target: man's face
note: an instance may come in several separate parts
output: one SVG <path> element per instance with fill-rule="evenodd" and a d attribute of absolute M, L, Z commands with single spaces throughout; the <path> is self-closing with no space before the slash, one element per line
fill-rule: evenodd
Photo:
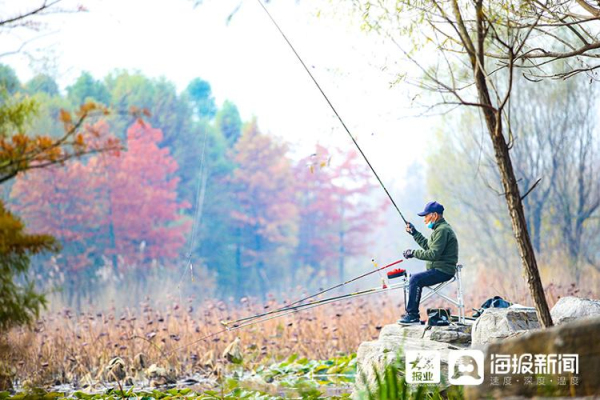
<path fill-rule="evenodd" d="M 438 214 L 434 212 L 435 213 L 431 213 L 427 214 L 424 218 L 424 221 L 426 225 L 430 223 L 431 222 L 436 222 L 438 218 L 437 219 Z"/>

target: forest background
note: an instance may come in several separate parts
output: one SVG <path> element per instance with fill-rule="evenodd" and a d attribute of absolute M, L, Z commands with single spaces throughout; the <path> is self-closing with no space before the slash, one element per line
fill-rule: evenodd
<path fill-rule="evenodd" d="M 139 71 L 116 70 L 103 77 L 85 72 L 62 88 L 51 75 L 42 73 L 22 82 L 10 66 L 3 65 L 0 76 L 7 98 L 32 99 L 38 108 L 26 124 L 26 131 L 57 136 L 64 130 L 60 109 L 72 110 L 89 101 L 110 105 L 118 112 L 87 121 L 94 130 L 121 140 L 125 148 L 118 154 L 93 154 L 61 166 L 30 172 L 2 185 L 2 197 L 8 208 L 23 219 L 31 232 L 51 234 L 63 245 L 59 254 L 34 257 L 30 277 L 41 290 L 49 291 L 51 308 L 137 304 L 137 299 L 148 297 L 154 301 L 192 295 L 199 302 L 208 298 L 238 299 L 244 296 L 288 295 L 337 283 L 370 267 L 372 257 L 380 262 L 397 260 L 404 249 L 413 245 L 361 159 L 350 146 L 332 147 L 313 141 L 309 152 L 290 151 L 285 132 L 262 132 L 259 117 L 243 120 L 234 102 L 216 102 L 209 82 L 200 78 L 192 79 L 183 91 L 166 77 L 152 78 Z M 600 167 L 597 88 L 586 76 L 561 82 L 533 85 L 518 80 L 512 106 L 516 115 L 515 144 L 512 155 L 522 193 L 543 178 L 524 200 L 529 227 L 540 264 L 542 282 L 573 292 L 591 293 L 600 285 L 600 184 L 597 178 Z M 476 114 L 467 111 L 433 118 L 436 133 L 420 163 L 413 164 L 395 183 L 401 209 L 412 216 L 431 198 L 443 203 L 461 241 L 461 262 L 467 266 L 465 278 L 474 303 L 498 294 L 515 301 L 528 302 L 516 248 L 491 151 Z M 127 113 L 132 107 L 150 111 L 141 121 Z M 411 262 L 408 269 L 418 271 L 422 266 Z"/>

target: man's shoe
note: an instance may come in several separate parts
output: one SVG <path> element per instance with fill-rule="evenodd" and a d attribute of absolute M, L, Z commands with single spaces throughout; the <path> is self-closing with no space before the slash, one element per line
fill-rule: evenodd
<path fill-rule="evenodd" d="M 418 315 L 413 315 L 407 314 L 397 321 L 398 324 L 420 324 L 420 320 Z"/>

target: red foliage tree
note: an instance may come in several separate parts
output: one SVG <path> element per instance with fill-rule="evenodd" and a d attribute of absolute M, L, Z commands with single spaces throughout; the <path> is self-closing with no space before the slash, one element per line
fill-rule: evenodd
<path fill-rule="evenodd" d="M 189 224 L 180 222 L 179 210 L 189 205 L 177 202 L 176 191 L 178 179 L 172 176 L 177 169 L 177 164 L 166 149 L 158 146 L 162 139 L 162 132 L 138 121 L 128 129 L 126 141 L 127 150 L 117 155 L 101 154 L 91 157 L 86 163 L 76 162 L 64 167 L 50 168 L 26 174 L 18 177 L 11 193 L 15 206 L 33 230 L 52 234 L 63 243 L 66 250 L 65 255 L 69 269 L 79 269 L 91 263 L 90 257 L 110 256 L 117 268 L 117 256 L 121 256 L 127 263 L 142 262 L 152 259 L 175 257 L 184 243 Z M 106 122 L 98 122 L 93 129 L 102 132 L 109 131 Z"/>
<path fill-rule="evenodd" d="M 297 261 L 304 266 L 319 267 L 326 265 L 337 256 L 337 249 L 335 245 L 338 236 L 334 227 L 338 226 L 341 218 L 338 207 L 339 197 L 332 182 L 335 173 L 329 166 L 330 155 L 326 148 L 318 145 L 314 154 L 301 160 L 295 167 L 298 203 L 300 212 L 299 243 L 296 253 Z"/>
<path fill-rule="evenodd" d="M 99 224 L 100 213 L 94 202 L 95 193 L 88 189 L 90 176 L 86 166 L 79 161 L 71 161 L 68 167 L 57 165 L 18 176 L 12 189 L 11 195 L 14 205 L 14 209 L 19 212 L 26 221 L 29 231 L 52 234 L 62 245 L 62 257 L 67 260 L 71 270 L 79 270 L 88 264 L 88 256 L 96 250 L 96 246 L 93 240 L 94 234 L 94 227 Z"/>
<path fill-rule="evenodd" d="M 287 146 L 276 143 L 270 136 L 260 133 L 255 120 L 246 126 L 234 149 L 233 159 L 237 166 L 230 181 L 238 204 L 238 209 L 232 211 L 231 215 L 238 227 L 238 239 L 237 243 L 239 263 L 238 267 L 250 268 L 258 282 L 261 294 L 266 292 L 267 279 L 275 279 L 290 275 L 281 270 L 280 266 L 288 263 L 286 257 L 290 255 L 296 244 L 297 216 L 297 207 L 294 196 L 294 180 L 290 159 L 286 156 Z"/>
<path fill-rule="evenodd" d="M 173 176 L 178 167 L 176 161 L 170 156 L 168 148 L 159 148 L 158 144 L 163 140 L 162 130 L 153 128 L 146 124 L 137 122 L 128 129 L 126 143 L 127 149 L 120 157 L 100 156 L 90 160 L 88 166 L 95 176 L 94 190 L 98 195 L 97 200 L 103 204 L 104 214 L 99 231 L 99 236 L 103 244 L 104 253 L 113 257 L 113 265 L 117 255 L 129 257 L 129 261 L 176 257 L 180 248 L 185 244 L 185 235 L 190 225 L 186 223 L 178 223 L 180 209 L 190 206 L 186 203 L 178 203 L 176 190 L 179 178 Z"/>
<path fill-rule="evenodd" d="M 300 161 L 295 170 L 300 210 L 299 244 L 296 252 L 298 260 L 303 266 L 309 266 L 323 272 L 329 279 L 337 275 L 336 279 L 344 281 L 345 261 L 347 257 L 364 254 L 370 245 L 369 234 L 373 232 L 381 221 L 378 217 L 381 211 L 382 203 L 375 195 L 376 186 L 369 170 L 355 151 L 344 153 L 338 150 L 332 155 L 324 146 L 317 145 L 314 154 Z"/>

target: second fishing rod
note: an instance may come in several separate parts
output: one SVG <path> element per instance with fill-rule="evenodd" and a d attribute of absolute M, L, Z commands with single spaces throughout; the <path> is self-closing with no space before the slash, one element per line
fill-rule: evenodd
<path fill-rule="evenodd" d="M 198 339 L 170 351 L 162 356 L 167 356 L 184 348 L 224 333 L 233 331 L 294 313 L 307 310 L 327 304 L 391 290 L 402 289 L 406 288 L 408 284 L 407 274 L 404 269 L 399 268 L 395 270 L 388 272 L 388 279 L 398 278 L 402 278 L 401 282 L 392 285 L 361 290 L 345 294 L 317 300 L 308 303 L 296 304 L 340 286 L 339 285 L 323 290 L 318 293 L 296 301 L 290 305 L 268 312 L 258 314 L 232 321 L 220 321 L 224 328 L 221 330 L 210 333 Z M 346 284 L 352 282 L 379 271 L 400 263 L 405 260 L 399 260 L 382 267 L 374 270 L 343 283 Z"/>
<path fill-rule="evenodd" d="M 277 309 L 262 313 L 257 314 L 231 321 L 220 321 L 225 326 L 235 326 L 247 321 L 288 311 L 295 311 L 303 307 L 314 304 L 320 303 L 320 301 L 314 301 L 307 303 L 303 303 L 306 301 L 356 281 L 370 275 L 401 263 L 405 260 L 398 260 L 379 268 L 360 275 L 342 283 L 337 284 L 331 287 L 321 290 L 314 294 L 304 297 Z"/>
<path fill-rule="evenodd" d="M 404 289 L 408 287 L 408 282 L 405 278 L 402 282 L 384 287 L 375 287 L 337 296 L 327 298 L 308 303 L 302 304 L 292 307 L 281 309 L 278 313 L 270 315 L 266 314 L 256 315 L 249 318 L 246 321 L 234 324 L 222 322 L 222 323 L 228 331 L 232 331 L 260 323 L 268 321 L 272 319 L 278 318 L 298 312 L 308 310 L 320 306 L 344 300 L 348 300 L 364 296 L 391 290 Z"/>
<path fill-rule="evenodd" d="M 271 15 L 261 0 L 257 0 L 261 7 L 267 15 L 291 49 L 322 95 L 328 104 L 346 132 L 362 156 L 391 202 L 406 225 L 408 223 L 389 192 L 356 140 L 330 100 L 313 75 L 297 51 L 273 17 Z"/>

